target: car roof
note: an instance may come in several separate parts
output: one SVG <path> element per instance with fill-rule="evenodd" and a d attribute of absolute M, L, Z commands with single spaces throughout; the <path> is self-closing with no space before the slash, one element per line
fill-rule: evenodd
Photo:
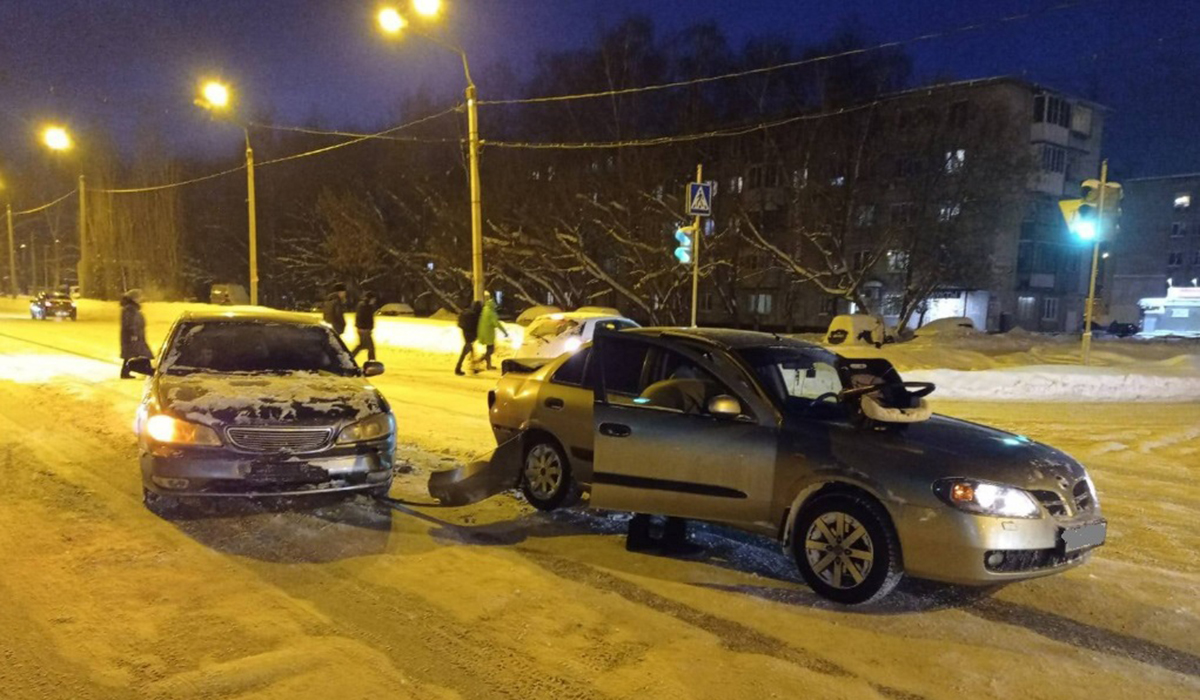
<path fill-rule="evenodd" d="M 592 312 L 552 312 L 537 316 L 533 319 L 535 322 L 546 319 L 555 320 L 586 320 L 601 319 L 628 320 L 626 317 L 604 313 Z"/>
<path fill-rule="evenodd" d="M 825 349 L 820 345 L 776 334 L 737 329 L 716 328 L 650 327 L 627 329 L 620 332 L 625 333 L 641 334 L 688 340 L 696 340 L 732 350 L 757 347 L 792 347 L 800 349 Z"/>
<path fill-rule="evenodd" d="M 180 322 L 229 322 L 252 323 L 276 323 L 313 326 L 322 324 L 322 320 L 318 317 L 305 313 L 280 311 L 255 307 L 238 307 L 226 307 L 219 311 L 213 310 L 193 310 L 183 312 L 179 318 Z"/>

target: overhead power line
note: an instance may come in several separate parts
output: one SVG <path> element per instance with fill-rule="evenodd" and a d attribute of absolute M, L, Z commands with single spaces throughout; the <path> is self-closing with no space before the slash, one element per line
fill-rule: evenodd
<path fill-rule="evenodd" d="M 77 189 L 72 189 L 71 191 L 51 201 L 33 208 L 19 211 L 14 211 L 12 216 L 19 216 L 35 214 L 50 208 L 73 196 L 77 193 Z"/>
<path fill-rule="evenodd" d="M 123 188 L 92 188 L 93 192 L 109 194 L 132 194 L 153 192 L 171 189 L 185 186 L 221 177 L 241 171 L 245 169 L 244 165 L 222 171 L 182 181 L 150 186 Z"/>
<path fill-rule="evenodd" d="M 784 70 L 874 52 L 981 30 L 989 27 L 1004 25 L 1082 6 L 1111 0 L 1070 0 L 1055 4 L 1037 11 L 1018 13 L 995 19 L 975 22 L 946 30 L 926 33 L 905 39 L 892 41 L 768 66 L 717 75 L 644 86 L 613 89 L 584 93 L 540 97 L 493 100 L 480 100 L 479 105 L 503 105 L 548 103 L 652 92 L 708 83 Z"/>
<path fill-rule="evenodd" d="M 391 136 L 395 132 L 414 127 L 460 110 L 464 106 L 460 103 L 437 113 L 377 132 L 368 134 L 356 134 L 351 132 L 322 130 L 303 127 L 291 127 L 254 123 L 250 125 L 259 128 L 322 135 L 350 137 L 350 140 L 324 147 L 264 161 L 258 165 L 265 166 L 312 156 L 370 140 L 416 141 L 435 142 L 454 142 L 460 139 L 422 139 Z"/>

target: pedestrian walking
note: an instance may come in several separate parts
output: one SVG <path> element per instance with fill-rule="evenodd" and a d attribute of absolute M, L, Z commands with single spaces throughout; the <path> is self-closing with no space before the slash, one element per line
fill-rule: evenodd
<path fill-rule="evenodd" d="M 474 374 L 476 367 L 476 359 L 474 351 L 474 344 L 477 338 L 479 322 L 482 312 L 482 303 L 475 300 L 469 307 L 460 313 L 458 320 L 458 324 L 463 336 L 464 345 L 455 368 L 455 374 L 460 376 L 464 374 L 462 366 L 465 359 L 470 356 L 469 370 Z"/>
<path fill-rule="evenodd" d="M 141 310 L 142 294 L 139 289 L 131 289 L 121 298 L 120 337 L 121 356 L 123 361 L 120 375 L 123 379 L 134 378 L 129 369 L 130 360 L 140 357 L 153 358 L 153 354 L 147 343 L 145 333 L 146 325 L 144 316 Z"/>
<path fill-rule="evenodd" d="M 374 316 L 378 308 L 378 298 L 374 292 L 367 291 L 355 310 L 355 326 L 358 338 L 358 344 L 351 354 L 355 359 L 361 350 L 367 350 L 369 361 L 374 361 L 376 357 L 376 350 L 373 340 Z"/>
<path fill-rule="evenodd" d="M 496 331 L 500 330 L 507 339 L 508 334 L 499 321 L 495 301 L 489 296 L 484 304 L 479 319 L 477 333 L 477 342 L 485 347 L 483 359 L 487 370 L 494 369 L 491 361 L 494 351 L 496 339 Z"/>
<path fill-rule="evenodd" d="M 331 326 L 339 336 L 343 334 L 346 328 L 345 316 L 346 286 L 341 283 L 336 283 L 324 302 L 323 311 L 323 321 Z"/>

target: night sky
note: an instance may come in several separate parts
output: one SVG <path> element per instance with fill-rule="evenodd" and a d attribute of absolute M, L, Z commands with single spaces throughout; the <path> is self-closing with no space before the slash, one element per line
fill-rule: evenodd
<path fill-rule="evenodd" d="M 381 37 L 373 25 L 377 3 L 343 0 L 0 0 L 0 169 L 20 159 L 41 157 L 34 144 L 37 126 L 48 119 L 109 129 L 126 146 L 144 124 L 171 134 L 172 146 L 185 156 L 227 155 L 237 148 L 240 130 L 208 120 L 192 102 L 198 80 L 212 75 L 232 82 L 251 114 L 282 124 L 311 123 L 343 128 L 383 127 L 395 123 L 403 97 L 422 92 L 449 103 L 463 86 L 457 57 L 414 37 L 398 42 Z M 1096 99 L 1114 109 L 1105 148 L 1120 176 L 1200 172 L 1200 147 L 1193 126 L 1200 111 L 1200 18 L 1195 0 L 1094 0 L 1079 7 L 909 46 L 918 77 L 1019 75 Z M 518 74 L 527 71 L 537 53 L 588 44 L 597 32 L 634 13 L 650 15 L 664 38 L 694 21 L 717 19 L 737 47 L 753 34 L 784 33 L 804 43 L 818 43 L 851 19 L 881 42 L 1057 5 L 1056 0 L 651 0 L 459 0 L 447 3 L 437 31 L 466 48 L 483 98 L 513 96 L 518 86 L 486 81 L 496 63 L 507 62 Z"/>

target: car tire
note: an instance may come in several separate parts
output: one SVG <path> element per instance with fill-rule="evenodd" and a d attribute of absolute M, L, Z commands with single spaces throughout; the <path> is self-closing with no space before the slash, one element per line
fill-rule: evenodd
<path fill-rule="evenodd" d="M 143 502 L 147 509 L 160 517 L 165 517 L 170 514 L 176 512 L 179 508 L 180 502 L 175 498 L 158 494 L 143 487 Z"/>
<path fill-rule="evenodd" d="M 553 438 L 540 437 L 533 440 L 527 445 L 524 455 L 521 478 L 521 489 L 527 502 L 539 510 L 548 511 L 571 506 L 578 502 L 581 496 L 581 489 L 573 474 L 570 463 L 561 447 Z"/>
<path fill-rule="evenodd" d="M 792 535 L 792 548 L 797 567 L 805 581 L 818 595 L 842 604 L 855 605 L 877 601 L 888 595 L 903 577 L 899 542 L 886 511 L 875 500 L 864 494 L 832 493 L 818 496 L 805 504 L 797 516 Z M 836 548 L 842 549 L 841 554 L 835 554 Z"/>

